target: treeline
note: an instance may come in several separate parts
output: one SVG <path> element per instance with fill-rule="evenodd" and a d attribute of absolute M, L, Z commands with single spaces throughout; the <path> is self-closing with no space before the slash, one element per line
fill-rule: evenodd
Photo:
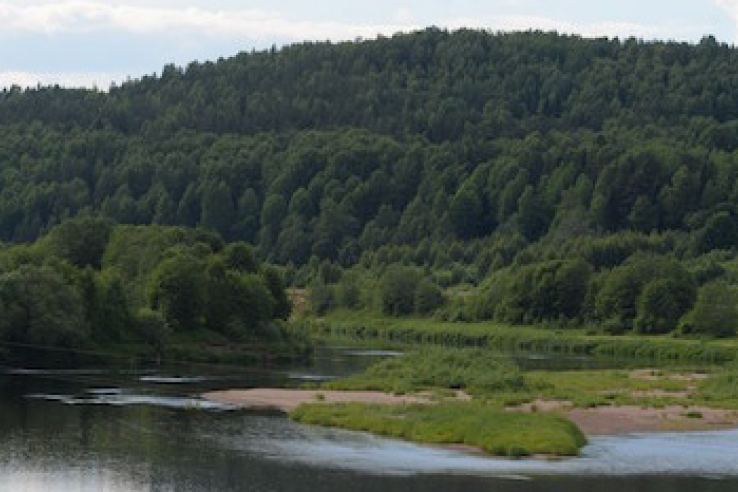
<path fill-rule="evenodd" d="M 433 28 L 422 31 L 360 42 L 328 43 L 306 43 L 260 52 L 245 53 L 215 62 L 191 63 L 187 67 L 165 66 L 160 76 L 148 76 L 113 87 L 109 94 L 92 91 L 45 88 L 25 92 L 18 90 L 6 91 L 0 100 L 0 124 L 26 124 L 36 121 L 55 127 L 106 127 L 123 134 L 167 135 L 181 129 L 218 134 L 248 134 L 352 127 L 395 136 L 421 135 L 433 142 L 455 141 L 469 135 L 521 137 L 535 131 L 569 130 L 576 128 L 599 130 L 615 119 L 633 126 L 682 123 L 690 117 L 704 117 L 723 123 L 738 117 L 738 98 L 732 89 L 738 71 L 736 50 L 707 36 L 698 44 L 609 39 L 591 39 L 537 32 L 498 34 L 472 30 L 449 31 Z"/>
<path fill-rule="evenodd" d="M 307 290 L 309 308 L 319 315 L 335 309 L 350 309 L 377 312 L 387 316 L 434 316 L 437 320 L 463 322 L 493 321 L 515 325 L 541 325 L 554 329 L 585 328 L 591 333 L 618 335 L 629 333 L 691 337 L 734 337 L 738 332 L 738 253 L 735 249 L 715 250 L 703 255 L 692 255 L 688 235 L 627 233 L 599 237 L 585 236 L 562 240 L 546 238 L 519 250 L 505 266 L 491 270 L 480 284 L 458 283 L 442 289 L 448 279 L 444 273 L 400 255 L 397 262 L 385 267 L 357 265 L 349 269 L 332 268 L 326 263 L 319 267 Z"/>
<path fill-rule="evenodd" d="M 581 38 L 540 32 L 497 34 L 480 31 L 428 30 L 363 42 L 303 44 L 179 68 L 167 65 L 161 75 L 130 81 L 107 92 L 45 88 L 31 90 L 9 89 L 0 93 L 0 238 L 6 241 L 34 241 L 70 216 L 101 216 L 121 224 L 200 227 L 231 241 L 254 243 L 258 257 L 284 266 L 289 284 L 311 288 L 311 301 L 320 313 L 335 306 L 371 306 L 393 315 L 438 313 L 452 319 L 496 319 L 514 323 L 596 324 L 613 333 L 627 331 L 731 334 L 733 329 L 706 328 L 698 319 L 713 312 L 707 307 L 715 292 L 733 292 L 714 281 L 734 286 L 734 249 L 738 243 L 738 97 L 733 89 L 738 72 L 738 50 L 707 37 L 698 44 Z M 135 299 L 146 299 L 146 292 L 133 288 Z M 651 259 L 664 269 L 643 268 Z"/>
<path fill-rule="evenodd" d="M 289 345 L 290 341 L 280 322 L 288 317 L 291 309 L 279 272 L 272 266 L 259 261 L 249 245 L 239 242 L 226 244 L 213 232 L 175 227 L 139 226 L 115 226 L 107 219 L 83 217 L 64 222 L 33 245 L 4 245 L 0 251 L 0 304 L 3 314 L 0 324 L 0 349 L 13 360 L 25 362 L 49 359 L 79 360 L 97 352 L 120 355 L 162 357 L 172 353 L 176 346 L 194 340 L 204 343 L 199 349 L 206 351 L 208 344 L 257 344 L 262 347 L 277 343 Z"/>

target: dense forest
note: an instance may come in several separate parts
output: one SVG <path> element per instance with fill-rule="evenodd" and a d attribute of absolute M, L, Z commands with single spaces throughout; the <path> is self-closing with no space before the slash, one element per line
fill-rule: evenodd
<path fill-rule="evenodd" d="M 289 284 L 310 287 L 310 305 L 319 313 L 337 306 L 377 309 L 391 315 L 424 314 L 459 320 L 494 319 L 508 323 L 548 323 L 557 326 L 593 325 L 610 333 L 628 332 L 731 336 L 736 332 L 738 264 L 738 50 L 707 36 L 697 44 L 590 38 L 535 32 L 500 34 L 471 30 L 431 30 L 345 43 L 307 43 L 183 67 L 165 66 L 161 74 L 126 82 L 105 92 L 44 87 L 28 90 L 9 88 L 0 93 L 0 238 L 7 242 L 32 242 L 69 217 L 102 217 L 119 224 L 200 227 L 231 241 L 252 243 L 259 258 L 281 265 Z"/>
<path fill-rule="evenodd" d="M 291 308 L 280 274 L 274 267 L 259 261 L 250 246 L 241 242 L 226 244 L 213 232 L 178 227 L 113 225 L 108 219 L 80 217 L 68 220 L 53 228 L 48 235 L 29 245 L 6 245 L 0 249 L 0 358 L 20 362 L 60 362 L 94 360 L 103 355 L 111 362 L 126 363 L 132 358 L 142 357 L 146 360 L 202 359 L 214 346 L 239 345 L 281 346 L 286 357 L 299 354 L 299 340 L 283 329 L 282 322 L 289 316 Z"/>

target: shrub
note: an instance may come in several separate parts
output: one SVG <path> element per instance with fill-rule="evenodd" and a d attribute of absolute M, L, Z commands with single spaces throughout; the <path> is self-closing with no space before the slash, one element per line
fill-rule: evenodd
<path fill-rule="evenodd" d="M 415 292 L 414 303 L 415 310 L 418 314 L 425 315 L 433 314 L 433 312 L 444 304 L 444 296 L 442 290 L 435 284 L 426 278 L 419 283 Z"/>
<path fill-rule="evenodd" d="M 352 377 L 346 380 L 327 383 L 327 387 L 334 389 L 356 389 L 377 390 L 404 393 L 434 388 L 459 389 L 474 393 L 516 392 L 530 388 L 519 368 L 508 358 L 490 350 L 480 349 L 457 349 L 434 347 L 428 347 L 421 350 L 384 360 L 368 368 L 364 374 Z"/>

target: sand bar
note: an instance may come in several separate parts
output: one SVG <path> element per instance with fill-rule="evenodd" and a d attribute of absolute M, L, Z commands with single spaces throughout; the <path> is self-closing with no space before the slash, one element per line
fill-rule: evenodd
<path fill-rule="evenodd" d="M 738 412 L 697 406 L 669 406 L 661 408 L 652 408 L 636 406 L 603 406 L 592 408 L 576 408 L 567 402 L 555 401 L 538 401 L 531 404 L 511 408 L 507 410 L 524 412 L 537 411 L 558 413 L 574 422 L 588 435 L 611 435 L 652 432 L 695 431 L 728 429 L 738 427 Z M 247 408 L 268 408 L 288 412 L 305 403 L 338 403 L 353 402 L 383 404 L 432 404 L 433 400 L 427 395 L 404 395 L 400 396 L 379 392 L 282 389 L 258 388 L 243 390 L 231 390 L 206 393 L 202 396 L 209 400 Z M 462 399 L 468 398 L 462 395 Z"/>
<path fill-rule="evenodd" d="M 633 405 L 607 406 L 600 406 L 592 408 L 577 408 L 569 402 L 539 400 L 532 403 L 508 408 L 509 411 L 518 411 L 527 412 L 536 411 L 557 413 L 576 423 L 587 435 L 617 435 L 634 433 L 723 430 L 738 427 L 738 411 L 718 409 L 692 405 L 672 405 L 659 408 Z"/>

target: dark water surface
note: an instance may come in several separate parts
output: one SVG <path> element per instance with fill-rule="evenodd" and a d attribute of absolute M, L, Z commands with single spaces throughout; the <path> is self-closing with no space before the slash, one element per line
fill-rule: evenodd
<path fill-rule="evenodd" d="M 170 368 L 143 372 L 6 370 L 0 377 L 0 491 L 56 492 L 83 491 L 263 491 L 392 492 L 396 491 L 583 492 L 649 491 L 658 492 L 738 492 L 738 432 L 650 435 L 595 439 L 581 458 L 556 462 L 495 460 L 344 431 L 312 428 L 295 424 L 277 414 L 237 411 L 210 405 L 196 397 L 204 390 L 267 385 L 290 386 L 301 382 L 345 375 L 359 370 L 378 357 L 392 355 L 359 349 L 334 349 L 320 353 L 314 366 L 274 371 L 244 371 Z"/>

